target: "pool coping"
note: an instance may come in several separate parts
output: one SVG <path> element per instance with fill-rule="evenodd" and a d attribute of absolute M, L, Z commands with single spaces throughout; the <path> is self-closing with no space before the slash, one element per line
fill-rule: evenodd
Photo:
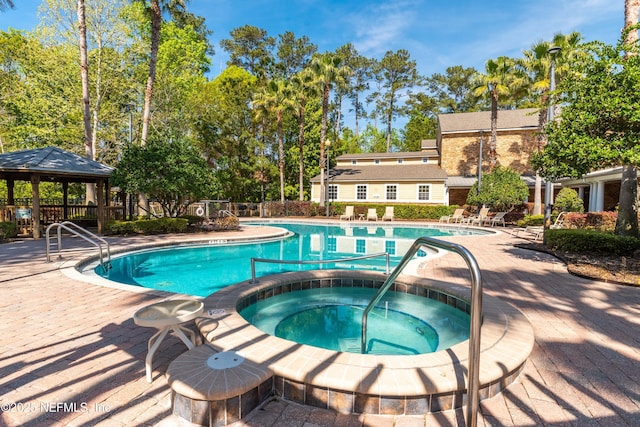
<path fill-rule="evenodd" d="M 462 406 L 466 400 L 466 376 L 469 346 L 468 340 L 442 351 L 428 354 L 405 356 L 364 355 L 332 351 L 299 344 L 266 334 L 246 321 L 236 310 L 238 301 L 262 290 L 273 288 L 285 282 L 316 281 L 319 287 L 328 287 L 332 278 L 354 277 L 383 282 L 386 277 L 383 273 L 367 271 L 332 270 L 312 270 L 261 277 L 258 285 L 245 282 L 223 289 L 204 299 L 206 313 L 211 310 L 211 318 L 199 318 L 196 323 L 209 346 L 218 351 L 234 351 L 252 363 L 272 372 L 275 379 L 275 391 L 285 398 L 307 404 L 314 401 L 341 412 L 405 413 L 408 405 L 427 398 L 429 410 L 436 409 L 444 410 Z M 512 306 L 494 297 L 483 295 L 483 322 L 481 330 L 480 379 L 480 399 L 492 397 L 513 382 L 523 367 L 533 348 L 534 339 L 532 326 L 522 313 Z M 466 301 L 471 301 L 471 291 L 468 287 L 429 280 L 414 276 L 400 275 L 395 283 L 430 287 Z M 317 399 L 318 389 L 326 398 Z M 331 404 L 329 396 L 333 396 L 335 403 Z M 401 400 L 403 409 L 396 408 Z"/>
<path fill-rule="evenodd" d="M 280 227 L 264 225 L 259 227 L 264 231 L 259 235 L 250 235 L 236 236 L 225 234 L 223 238 L 216 239 L 208 236 L 204 238 L 202 234 L 191 236 L 183 234 L 173 235 L 167 235 L 165 240 L 138 244 L 126 247 L 117 247 L 111 251 L 111 255 L 117 255 L 174 246 L 179 247 L 205 245 L 251 244 L 253 242 L 261 242 L 284 239 L 291 235 L 290 231 Z M 116 282 L 105 278 L 97 274 L 93 270 L 100 260 L 99 254 L 69 260 L 61 264 L 59 268 L 62 273 L 70 278 L 100 286 L 140 293 L 147 293 L 170 297 L 188 297 L 196 299 L 205 298 L 196 296 L 183 294 Z"/>

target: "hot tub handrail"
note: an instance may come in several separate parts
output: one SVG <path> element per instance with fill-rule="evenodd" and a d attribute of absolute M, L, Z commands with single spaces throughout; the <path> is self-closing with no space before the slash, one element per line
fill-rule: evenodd
<path fill-rule="evenodd" d="M 361 352 L 366 355 L 366 342 L 367 320 L 369 312 L 381 299 L 407 264 L 423 245 L 430 246 L 458 253 L 466 262 L 471 274 L 471 303 L 468 372 L 468 398 L 466 416 L 466 426 L 471 427 L 477 426 L 477 416 L 479 401 L 479 369 L 480 347 L 480 334 L 482 311 L 482 281 L 479 267 L 473 255 L 464 247 L 460 245 L 428 237 L 419 237 L 414 242 L 400 262 L 387 278 L 363 313 L 362 318 Z"/>
<path fill-rule="evenodd" d="M 352 261 L 373 258 L 384 256 L 386 257 L 386 274 L 389 274 L 390 268 L 390 255 L 386 251 L 381 253 L 372 254 L 355 257 L 343 258 L 338 259 L 316 260 L 305 261 L 301 260 L 284 260 L 260 258 L 251 258 L 251 270 L 252 278 L 249 283 L 253 284 L 257 283 L 255 268 L 256 262 L 272 263 L 279 264 L 318 264 L 335 263 Z"/>

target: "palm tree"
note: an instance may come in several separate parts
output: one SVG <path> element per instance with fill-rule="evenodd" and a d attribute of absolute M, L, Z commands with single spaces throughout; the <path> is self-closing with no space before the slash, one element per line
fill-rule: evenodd
<path fill-rule="evenodd" d="M 280 189 L 281 203 L 285 203 L 285 195 L 284 191 L 285 183 L 285 178 L 284 165 L 285 167 L 284 152 L 283 123 L 283 115 L 285 111 L 293 107 L 293 103 L 291 91 L 288 81 L 284 80 L 269 80 L 263 90 L 257 94 L 253 102 L 253 106 L 257 107 L 256 111 L 259 115 L 268 114 L 274 114 L 276 119 L 278 146 L 278 162 L 280 178 Z"/>
<path fill-rule="evenodd" d="M 513 59 L 503 56 L 496 59 L 491 59 L 487 61 L 485 68 L 485 74 L 481 74 L 477 76 L 477 85 L 474 91 L 474 96 L 489 96 L 491 103 L 491 119 L 490 123 L 491 135 L 489 150 L 489 160 L 490 164 L 489 171 L 491 173 L 497 164 L 497 123 L 499 102 L 507 100 L 514 94 L 521 90 L 526 81 L 525 76 L 515 67 L 516 63 Z"/>
<path fill-rule="evenodd" d="M 13 4 L 12 0 L 0 0 L 0 11 L 4 11 L 7 8 L 14 8 L 14 4 Z"/>
<path fill-rule="evenodd" d="M 333 53 L 328 53 L 314 55 L 311 62 L 310 67 L 313 71 L 316 77 L 316 83 L 321 87 L 322 99 L 322 111 L 320 141 L 320 159 L 319 163 L 321 176 L 320 183 L 320 207 L 325 207 L 325 168 L 326 162 L 325 149 L 325 145 L 327 130 L 327 122 L 330 91 L 333 85 L 345 79 L 349 72 L 348 68 L 341 66 L 341 58 Z"/>
<path fill-rule="evenodd" d="M 582 41 L 582 36 L 577 31 L 567 35 L 559 34 L 554 35 L 553 42 L 542 41 L 535 44 L 528 50 L 523 52 L 523 57 L 517 63 L 530 77 L 530 90 L 535 97 L 539 99 L 540 108 L 538 120 L 539 131 L 537 136 L 538 150 L 540 152 L 546 143 L 546 137 L 543 131 L 548 121 L 548 100 L 549 96 L 551 56 L 548 51 L 552 46 L 560 48 L 560 52 L 556 54 L 556 78 L 560 78 L 570 71 L 568 65 L 569 60 L 579 52 L 579 47 Z M 537 171 L 534 190 L 534 202 L 533 215 L 542 215 L 541 178 Z"/>
<path fill-rule="evenodd" d="M 293 76 L 292 82 L 293 84 L 293 107 L 296 112 L 299 129 L 298 135 L 299 155 L 299 200 L 304 201 L 304 136 L 306 107 L 308 96 L 317 94 L 314 92 L 315 87 L 313 83 L 314 76 L 311 70 L 307 68 L 302 70 Z"/>
<path fill-rule="evenodd" d="M 151 0 L 149 8 L 151 17 L 150 51 L 149 60 L 149 68 L 147 80 L 143 110 L 143 120 L 141 134 L 141 145 L 146 145 L 148 134 L 150 115 L 151 103 L 156 74 L 157 60 L 162 22 L 162 6 L 169 8 L 184 9 L 186 0 L 162 0 L 163 5 L 159 0 Z"/>

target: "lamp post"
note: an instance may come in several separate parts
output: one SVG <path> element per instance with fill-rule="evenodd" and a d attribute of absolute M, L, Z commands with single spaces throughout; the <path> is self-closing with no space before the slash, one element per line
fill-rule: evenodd
<path fill-rule="evenodd" d="M 325 143 L 326 163 L 326 178 L 325 193 L 325 197 L 326 217 L 328 218 L 330 215 L 329 191 L 329 149 L 331 145 L 331 141 L 326 139 Z"/>
<path fill-rule="evenodd" d="M 547 240 L 547 230 L 549 229 L 552 206 L 553 183 L 549 179 L 545 179 L 545 199 L 544 203 L 545 205 L 543 230 L 543 244 L 546 244 Z M 546 51 L 551 56 L 550 69 L 550 82 L 549 91 L 552 92 L 555 90 L 555 64 L 556 56 L 561 50 L 559 47 L 553 46 Z M 549 104 L 548 111 L 548 123 L 551 123 L 554 119 L 554 105 Z"/>

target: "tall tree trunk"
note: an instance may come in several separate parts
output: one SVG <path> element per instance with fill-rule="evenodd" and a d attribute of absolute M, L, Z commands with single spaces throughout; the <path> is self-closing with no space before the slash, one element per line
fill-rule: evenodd
<path fill-rule="evenodd" d="M 355 135 L 356 141 L 359 145 L 359 113 L 360 115 L 358 103 L 359 97 L 359 92 L 355 91 L 355 100 L 354 104 L 355 114 Z"/>
<path fill-rule="evenodd" d="M 92 133 L 89 90 L 88 65 L 87 43 L 86 28 L 85 5 L 85 0 L 77 0 L 77 10 L 79 41 L 80 66 L 82 89 L 82 104 L 84 131 L 84 148 L 86 159 L 94 160 L 94 152 L 92 142 Z M 96 203 L 96 195 L 95 184 L 86 183 L 86 202 Z"/>
<path fill-rule="evenodd" d="M 489 158 L 490 162 L 489 167 L 489 172 L 492 173 L 497 163 L 497 130 L 498 108 L 498 96 L 492 88 L 491 105 L 491 114 L 490 119 L 491 137 L 489 151 Z"/>
<path fill-rule="evenodd" d="M 143 121 L 141 135 L 141 145 L 146 145 L 150 118 L 150 113 L 151 103 L 155 79 L 156 75 L 157 57 L 159 46 L 160 35 L 162 18 L 159 0 L 151 0 L 151 41 L 149 63 L 149 69 L 147 82 L 145 90 L 145 98 L 143 110 Z"/>
<path fill-rule="evenodd" d="M 622 235 L 631 235 L 637 237 L 639 236 L 638 221 L 638 190 L 637 171 L 634 165 L 624 165 L 622 175 L 620 190 L 618 215 L 615 228 L 615 234 Z M 638 23 L 640 4 L 640 0 L 625 0 L 625 18 L 623 31 L 630 27 Z M 638 30 L 628 31 L 625 40 L 626 45 L 637 44 L 638 40 Z"/>
<path fill-rule="evenodd" d="M 299 135 L 298 139 L 299 145 L 299 200 L 302 201 L 304 200 L 304 156 L 303 158 L 304 150 L 304 137 L 305 115 L 305 101 L 302 101 L 299 112 Z"/>
<path fill-rule="evenodd" d="M 282 119 L 282 112 L 278 110 L 277 115 L 277 122 L 278 144 L 278 161 L 280 180 L 280 189 L 281 203 L 285 203 L 285 193 L 284 189 L 285 185 L 284 156 L 283 130 Z"/>
<path fill-rule="evenodd" d="M 325 207 L 325 194 L 326 190 L 325 185 L 325 167 L 326 163 L 325 152 L 325 145 L 327 125 L 328 106 L 329 90 L 330 92 L 329 84 L 325 82 L 323 90 L 322 101 L 321 135 L 320 136 L 320 160 L 319 164 L 320 168 L 320 184 L 319 207 Z"/>
<path fill-rule="evenodd" d="M 390 103 L 389 109 L 389 113 L 387 119 L 388 123 L 387 124 L 387 130 L 386 153 L 390 152 L 391 138 L 391 124 L 393 116 L 393 99 Z"/>
<path fill-rule="evenodd" d="M 149 63 L 149 69 L 147 82 L 145 90 L 145 97 L 143 111 L 143 121 L 141 133 L 141 138 L 140 142 L 141 146 L 145 146 L 147 142 L 148 136 L 150 117 L 150 111 L 154 85 L 156 73 L 157 57 L 159 46 L 160 35 L 162 19 L 159 0 L 151 0 L 151 41 Z M 148 215 L 150 210 L 148 199 L 144 193 L 138 194 L 138 205 L 143 211 L 142 215 Z"/>

